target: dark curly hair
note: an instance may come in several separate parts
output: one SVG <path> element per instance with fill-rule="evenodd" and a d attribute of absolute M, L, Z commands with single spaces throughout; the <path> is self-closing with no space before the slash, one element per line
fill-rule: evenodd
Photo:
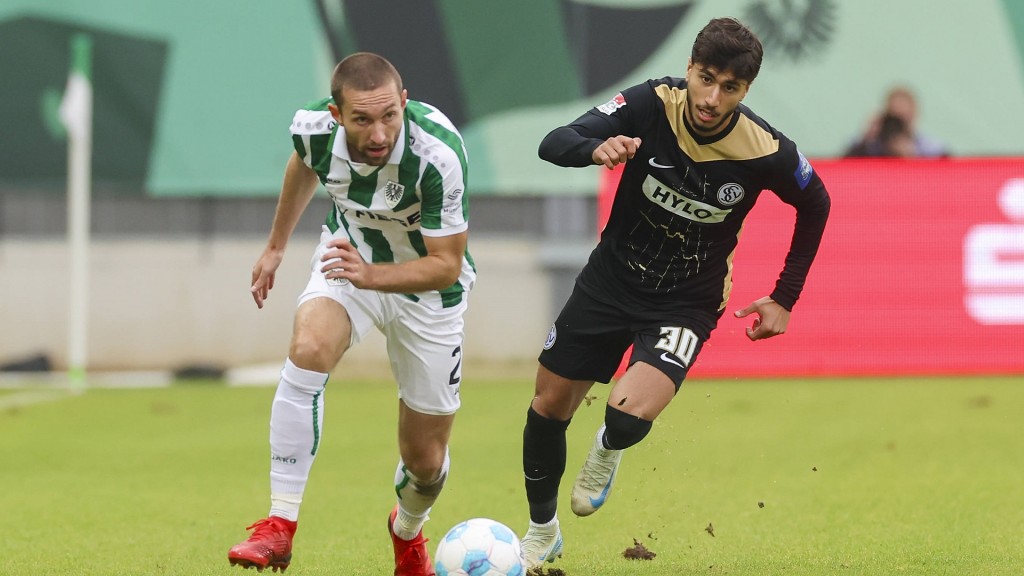
<path fill-rule="evenodd" d="M 759 72 L 763 55 L 763 47 L 757 36 L 743 24 L 734 18 L 714 18 L 697 35 L 691 51 L 691 59 L 693 63 L 715 68 L 719 71 L 731 71 L 738 79 L 753 82 Z"/>

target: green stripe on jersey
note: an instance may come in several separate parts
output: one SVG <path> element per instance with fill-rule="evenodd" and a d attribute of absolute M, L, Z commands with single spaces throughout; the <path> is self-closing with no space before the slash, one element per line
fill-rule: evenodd
<path fill-rule="evenodd" d="M 408 231 L 407 236 L 410 244 L 421 258 L 429 254 L 425 246 L 422 235 L 419 231 Z"/>
<path fill-rule="evenodd" d="M 326 176 L 330 169 L 332 156 L 331 151 L 332 150 L 336 131 L 332 131 L 332 134 L 316 135 L 309 136 L 310 144 L 310 151 L 313 155 L 312 158 L 317 159 L 316 163 L 312 165 L 313 170 L 319 175 L 321 175 L 321 183 L 326 183 Z"/>
<path fill-rule="evenodd" d="M 377 168 L 373 173 L 367 176 L 362 176 L 350 165 L 349 167 L 351 182 L 348 191 L 348 199 L 361 205 L 366 207 L 370 207 L 372 203 L 374 195 L 378 186 L 378 178 L 381 168 Z"/>
<path fill-rule="evenodd" d="M 329 213 L 325 221 L 325 224 L 332 233 L 336 232 L 340 226 L 336 215 L 337 209 L 332 209 Z"/>
<path fill-rule="evenodd" d="M 419 176 L 420 158 L 413 153 L 412 146 L 407 143 L 398 167 L 398 174 L 399 182 L 407 191 L 411 192 L 416 191 L 419 183 Z M 395 208 L 396 211 L 404 210 L 411 204 L 420 201 L 420 193 L 409 193 L 404 195 L 399 203 Z M 406 135 L 409 133 L 409 119 L 406 115 L 405 122 Z"/>
<path fill-rule="evenodd" d="M 382 231 L 376 229 L 366 228 L 360 228 L 365 244 L 370 247 L 372 251 L 372 263 L 394 263 L 394 256 L 390 244 L 384 236 Z"/>
<path fill-rule="evenodd" d="M 311 168 L 316 172 L 321 184 L 326 184 L 326 176 L 330 169 L 331 157 L 330 152 L 333 146 L 335 133 L 303 136 L 299 135 L 292 135 L 293 146 L 295 150 L 303 160 L 310 158 Z M 307 149 L 305 142 L 306 137 L 310 141 Z"/>
<path fill-rule="evenodd" d="M 442 306 L 446 308 L 454 306 L 460 303 L 463 299 L 464 287 L 457 282 L 448 288 L 440 291 Z"/>
<path fill-rule="evenodd" d="M 318 121 L 314 131 L 310 132 L 311 126 L 307 125 L 304 132 L 299 126 L 299 134 L 295 134 L 296 127 L 293 127 L 292 139 L 294 148 L 303 160 L 308 162 L 311 167 L 317 174 L 322 184 L 326 184 L 326 175 L 330 168 L 331 156 L 336 130 L 332 130 L 328 133 L 316 133 L 321 129 L 326 129 L 332 125 L 334 121 L 329 112 L 328 105 L 334 101 L 329 97 L 309 102 L 300 109 L 304 112 L 321 113 L 312 115 L 317 118 L 323 118 L 324 125 Z"/>
<path fill-rule="evenodd" d="M 328 215 L 325 223 L 332 233 L 336 232 L 344 224 L 347 231 L 348 229 L 348 225 L 339 214 L 339 210 L 336 205 L 332 203 L 333 206 Z"/>
<path fill-rule="evenodd" d="M 421 225 L 426 228 L 435 230 L 441 228 L 442 203 L 444 198 L 443 179 L 433 164 L 428 164 L 424 171 L 421 182 L 421 188 L 424 192 L 422 201 L 422 207 L 421 212 L 422 218 Z M 437 193 L 429 194 L 425 192 L 437 190 Z"/>

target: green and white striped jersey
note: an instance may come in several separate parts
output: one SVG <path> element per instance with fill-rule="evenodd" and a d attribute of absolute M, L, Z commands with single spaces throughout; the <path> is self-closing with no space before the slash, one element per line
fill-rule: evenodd
<path fill-rule="evenodd" d="M 295 149 L 304 162 L 314 170 L 334 201 L 334 208 L 325 222 L 334 233 L 343 228 L 366 262 L 400 263 L 428 255 L 422 237 L 441 237 L 462 232 L 468 229 L 467 154 L 461 135 L 447 117 L 437 109 L 422 102 L 407 100 L 402 131 L 386 165 L 376 167 L 350 160 L 343 128 L 336 123 L 327 106 L 333 100 L 327 98 L 309 104 L 296 112 L 290 128 Z M 460 303 L 475 281 L 475 266 L 467 248 L 463 258 L 462 270 L 456 283 L 445 289 L 406 295 L 433 308 L 449 307 Z"/>

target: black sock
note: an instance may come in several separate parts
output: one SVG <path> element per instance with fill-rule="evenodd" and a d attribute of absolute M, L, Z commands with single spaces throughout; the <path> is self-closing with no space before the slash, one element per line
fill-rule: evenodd
<path fill-rule="evenodd" d="M 529 504 L 531 521 L 541 524 L 546 523 L 555 518 L 559 485 L 566 466 L 566 430 L 571 420 L 559 421 L 540 416 L 531 406 L 528 411 L 523 437 L 523 467 L 527 497 Z"/>

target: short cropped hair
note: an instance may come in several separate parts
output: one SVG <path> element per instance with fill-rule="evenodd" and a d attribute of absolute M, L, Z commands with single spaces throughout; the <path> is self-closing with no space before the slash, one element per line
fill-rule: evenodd
<path fill-rule="evenodd" d="M 331 95 L 338 107 L 342 106 L 342 92 L 345 87 L 361 91 L 374 90 L 389 83 L 394 83 L 399 93 L 403 88 L 402 80 L 396 68 L 386 59 L 376 54 L 367 52 L 357 52 L 343 59 L 334 69 L 331 80 Z"/>
<path fill-rule="evenodd" d="M 734 18 L 717 18 L 711 20 L 697 35 L 690 54 L 692 63 L 712 67 L 720 71 L 731 71 L 738 79 L 753 82 L 759 72 L 763 56 L 763 48 L 760 40 L 751 30 Z"/>

